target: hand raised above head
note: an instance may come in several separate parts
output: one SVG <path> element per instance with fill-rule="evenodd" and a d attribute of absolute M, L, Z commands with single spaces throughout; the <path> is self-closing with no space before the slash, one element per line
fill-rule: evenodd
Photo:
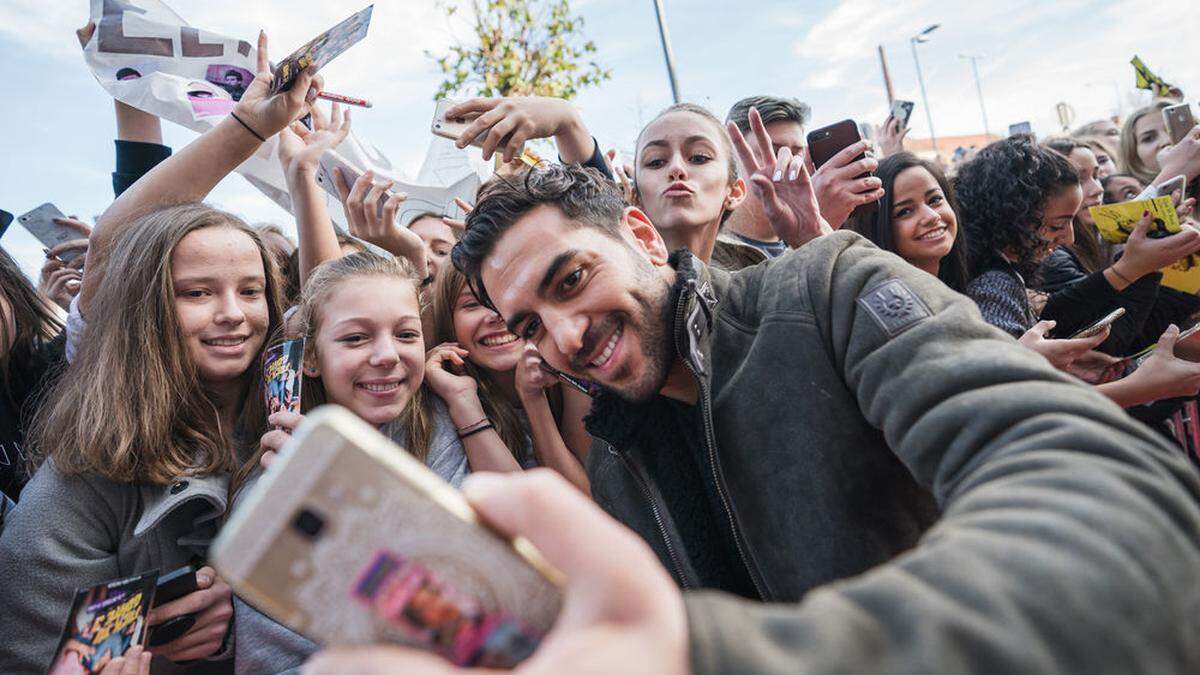
<path fill-rule="evenodd" d="M 323 86 L 323 78 L 317 75 L 315 65 L 300 72 L 289 90 L 271 93 L 270 88 L 273 77 L 268 56 L 268 40 L 265 32 L 260 32 L 257 49 L 257 71 L 252 82 L 248 86 L 233 111 L 253 132 L 264 138 L 269 138 L 305 115 Z"/>
<path fill-rule="evenodd" d="M 797 247 L 816 237 L 832 232 L 832 228 L 822 215 L 802 154 L 793 157 L 790 148 L 784 147 L 775 153 L 758 109 L 751 109 L 749 116 L 752 134 L 752 143 L 748 143 L 738 127 L 732 123 L 728 123 L 729 134 L 749 181 L 759 198 L 776 234 L 791 247 Z"/>

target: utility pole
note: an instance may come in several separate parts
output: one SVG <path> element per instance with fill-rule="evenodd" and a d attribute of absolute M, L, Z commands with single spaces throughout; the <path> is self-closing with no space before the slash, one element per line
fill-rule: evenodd
<path fill-rule="evenodd" d="M 887 64 L 885 52 L 881 43 L 878 47 L 878 53 L 889 107 L 893 104 L 894 98 L 894 92 Z"/>
<path fill-rule="evenodd" d="M 923 104 L 926 112 L 929 128 L 932 147 L 936 157 L 940 157 L 940 151 L 937 145 L 937 141 L 932 118 L 931 110 L 929 105 L 925 86 L 917 52 L 917 44 L 927 42 L 928 38 L 926 36 L 938 28 L 941 24 L 933 24 L 928 27 L 918 34 L 910 38 L 910 44 L 918 77 Z"/>
<path fill-rule="evenodd" d="M 674 104 L 679 104 L 680 99 L 676 75 L 675 72 L 674 60 L 665 19 L 662 0 L 654 0 L 654 6 L 660 34 Z"/>
<path fill-rule="evenodd" d="M 984 101 L 980 80 L 977 68 L 977 61 L 982 56 L 959 54 L 960 58 L 966 59 L 970 61 L 976 87 L 986 137 L 991 136 Z"/>

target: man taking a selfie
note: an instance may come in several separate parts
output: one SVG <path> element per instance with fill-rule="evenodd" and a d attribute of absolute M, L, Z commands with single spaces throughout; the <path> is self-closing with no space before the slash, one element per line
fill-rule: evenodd
<path fill-rule="evenodd" d="M 851 672 L 1186 672 L 1200 665 L 1196 634 L 1200 593 L 1190 580 L 1200 561 L 1200 482 L 1182 457 L 1112 404 L 983 322 L 972 302 L 851 232 L 828 233 L 805 171 L 785 158 L 778 169 L 764 134 L 756 133 L 755 151 L 735 134 L 743 165 L 781 239 L 808 243 L 776 260 L 731 274 L 708 268 L 684 251 L 671 253 L 643 212 L 625 205 L 613 184 L 581 169 L 552 167 L 515 182 L 495 181 L 483 190 L 453 257 L 483 302 L 494 305 L 516 334 L 534 343 L 550 366 L 604 385 L 588 424 L 598 443 L 589 459 L 594 498 L 605 510 L 642 536 L 681 588 L 723 591 L 678 594 L 660 573 L 613 557 L 646 558 L 644 548 L 547 477 L 486 478 L 467 494 L 491 522 L 534 541 L 569 576 L 565 617 L 527 666 L 547 672 L 594 658 L 598 664 L 634 643 L 646 647 L 645 672 L 743 672 L 797 666 Z M 385 669 L 429 657 L 386 651 L 321 657 L 314 673 L 363 659 Z"/>

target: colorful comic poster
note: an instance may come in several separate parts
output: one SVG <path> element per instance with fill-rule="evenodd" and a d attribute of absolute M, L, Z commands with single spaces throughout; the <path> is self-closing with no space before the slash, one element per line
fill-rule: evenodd
<path fill-rule="evenodd" d="M 281 61 L 274 70 L 271 88 L 272 92 L 288 90 L 300 72 L 311 65 L 322 68 L 339 55 L 365 37 L 369 27 L 373 6 L 370 5 L 312 40 Z"/>
<path fill-rule="evenodd" d="M 456 591 L 422 564 L 390 551 L 380 551 L 360 574 L 353 591 L 356 598 L 367 605 L 377 616 L 397 627 L 412 641 L 441 654 L 457 665 L 496 668 L 512 668 L 530 656 L 537 647 L 539 637 L 515 619 L 498 612 L 486 612 L 474 598 Z"/>
<path fill-rule="evenodd" d="M 1156 198 L 1093 206 L 1088 209 L 1102 237 L 1109 242 L 1120 244 L 1126 241 L 1146 211 L 1151 211 L 1152 220 L 1148 235 L 1152 238 L 1164 237 L 1181 231 L 1181 225 L 1172 199 L 1169 195 Z"/>
<path fill-rule="evenodd" d="M 265 352 L 264 361 L 265 395 L 268 415 L 283 410 L 299 414 L 301 406 L 302 367 L 304 346 L 304 339 L 293 339 L 273 346 Z"/>
<path fill-rule="evenodd" d="M 152 570 L 136 576 L 99 585 L 90 588 L 77 590 L 55 657 L 47 671 L 49 675 L 88 675 L 99 672 L 112 660 L 123 656 L 131 647 L 143 645 L 147 631 L 146 619 L 152 603 L 159 571 Z"/>

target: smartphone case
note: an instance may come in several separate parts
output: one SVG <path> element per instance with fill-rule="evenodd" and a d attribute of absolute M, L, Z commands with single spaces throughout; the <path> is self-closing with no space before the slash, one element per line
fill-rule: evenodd
<path fill-rule="evenodd" d="M 18 217 L 18 222 L 47 248 L 52 248 L 60 244 L 70 241 L 83 238 L 80 232 L 54 222 L 54 218 L 63 218 L 64 214 L 55 206 L 51 203 L 45 203 Z M 69 262 L 81 253 L 78 251 L 65 252 L 62 258 L 64 262 Z"/>
<path fill-rule="evenodd" d="M 325 646 L 388 642 L 427 647 L 462 665 L 513 664 L 525 657 L 551 627 L 561 608 L 561 574 L 546 562 L 526 539 L 507 540 L 481 524 L 463 496 L 412 456 L 350 412 L 330 404 L 310 413 L 272 466 L 253 487 L 213 545 L 210 556 L 216 568 L 241 597 L 277 621 Z M 498 641 L 504 643 L 499 649 L 478 649 Z"/>
<path fill-rule="evenodd" d="M 1189 104 L 1180 104 L 1164 108 L 1162 112 L 1167 130 L 1173 144 L 1181 141 L 1196 124 Z"/>
<path fill-rule="evenodd" d="M 431 134 L 456 141 L 469 124 L 470 120 L 463 121 L 447 120 L 445 113 L 449 109 L 460 102 L 452 99 L 439 99 L 436 104 L 434 116 L 431 125 Z M 481 133 L 470 143 L 475 146 L 481 146 L 486 137 L 486 133 Z"/>

